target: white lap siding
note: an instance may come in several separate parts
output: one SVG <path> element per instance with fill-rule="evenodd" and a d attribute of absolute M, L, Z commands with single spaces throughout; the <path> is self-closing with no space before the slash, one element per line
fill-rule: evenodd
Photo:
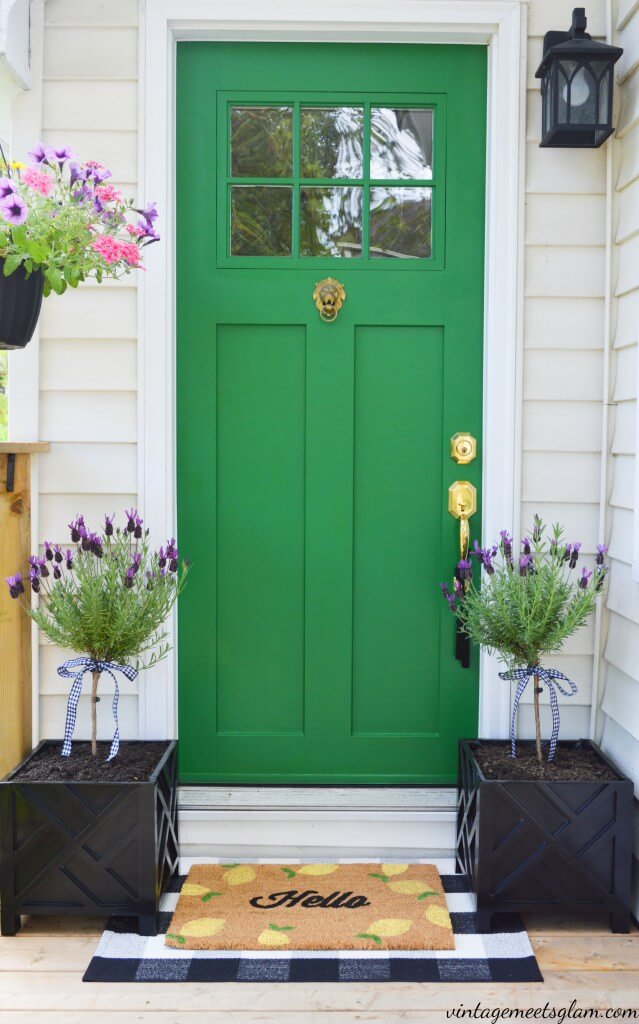
<path fill-rule="evenodd" d="M 569 26 L 573 0 L 533 0 L 528 4 L 529 30 L 528 113 L 525 180 L 526 222 L 522 440 L 522 523 L 529 524 L 536 510 L 548 521 L 563 520 L 569 537 L 584 540 L 584 550 L 592 553 L 598 527 L 601 442 L 605 227 L 605 151 L 539 150 L 540 114 L 539 84 L 534 78 L 545 31 Z M 136 295 L 133 277 L 129 283 L 103 287 L 88 286 L 46 303 L 41 329 L 41 436 L 52 443 L 52 453 L 41 460 L 40 527 L 47 539 L 64 540 L 68 518 L 82 510 L 92 519 L 136 502 Z M 137 194 L 137 0 L 46 0 L 45 9 L 43 136 L 46 142 L 68 142 L 78 153 L 108 163 L 126 193 Z M 588 734 L 593 674 L 593 630 L 588 628 L 553 662 L 580 685 L 578 697 L 562 701 L 562 730 L 564 737 Z M 43 648 L 40 661 L 40 734 L 58 735 L 67 687 L 54 673 L 61 653 Z M 123 683 L 122 732 L 134 736 L 138 727 L 136 684 Z M 590 30 L 600 37 L 605 31 L 605 0 L 591 0 L 588 9 Z M 532 733 L 531 694 L 526 695 L 520 717 L 520 735 Z M 87 707 L 81 706 L 78 735 L 87 734 Z M 108 733 L 109 701 L 99 706 Z"/>
<path fill-rule="evenodd" d="M 137 472 L 136 289 L 134 273 L 123 282 L 84 286 L 44 302 L 40 334 L 40 434 L 51 443 L 51 454 L 40 461 L 40 536 L 61 543 L 68 538 L 67 522 L 78 513 L 84 513 L 88 522 L 99 523 L 104 515 L 136 504 Z M 128 0 L 46 0 L 45 19 L 42 113 L 42 137 L 46 143 L 68 143 L 83 159 L 97 159 L 113 169 L 115 182 L 126 195 L 137 197 L 137 1 Z M 60 736 L 69 684 L 55 672 L 65 653 L 44 643 L 40 648 L 40 736 Z M 122 736 L 132 738 L 138 735 L 137 684 L 121 680 L 120 721 Z M 101 735 L 112 735 L 111 701 L 106 699 L 98 707 Z M 89 735 L 89 703 L 85 695 L 80 702 L 76 736 Z M 112 683 L 105 676 L 102 689 L 105 696 L 112 692 Z"/>
<path fill-rule="evenodd" d="M 604 649 L 600 731 L 603 749 L 634 781 L 639 799 L 639 585 L 637 571 L 633 572 L 638 510 L 635 483 L 637 430 L 636 417 L 638 388 L 637 353 L 639 330 L 639 16 L 636 3 L 620 0 L 615 11 L 617 28 L 615 42 L 626 50 L 619 64 L 617 132 L 614 144 L 614 190 L 613 207 L 614 245 L 613 275 L 614 291 L 613 310 L 614 338 L 611 359 L 611 391 L 612 415 L 610 446 L 610 492 L 609 525 L 611 571 L 607 599 L 607 635 Z M 639 814 L 636 810 L 635 855 L 639 856 Z M 639 881 L 636 877 L 634 903 L 635 913 L 639 913 Z"/>

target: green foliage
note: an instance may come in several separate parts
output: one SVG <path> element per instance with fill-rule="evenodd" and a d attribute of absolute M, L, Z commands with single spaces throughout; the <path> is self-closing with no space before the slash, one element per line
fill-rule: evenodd
<path fill-rule="evenodd" d="M 605 547 L 599 547 L 594 572 L 583 567 L 578 577 L 576 571 L 580 545 L 564 543 L 562 527 L 554 526 L 550 541 L 545 540 L 545 526 L 536 516 L 532 535 L 524 541 L 524 553 L 518 561 L 513 557 L 511 540 L 504 531 L 500 545 L 490 549 L 476 548 L 475 555 L 485 571 L 480 585 L 469 580 L 470 562 L 460 562 L 454 596 L 442 587 L 449 603 L 469 637 L 476 643 L 494 652 L 511 668 L 538 664 L 542 656 L 559 651 L 565 641 L 586 623 L 600 597 L 607 570 L 604 564 Z"/>
<path fill-rule="evenodd" d="M 69 569 L 59 567 L 60 579 L 51 578 L 57 561 L 42 559 L 49 574 L 44 576 L 41 565 L 36 571 L 40 602 L 38 607 L 27 609 L 31 617 L 52 643 L 98 660 L 132 663 L 137 669 L 150 667 L 165 656 L 170 649 L 163 625 L 185 584 L 188 568 L 185 562 L 173 571 L 160 563 L 164 552 L 152 552 L 146 535 L 138 539 L 125 530 L 116 530 L 112 537 L 100 538 L 102 555 L 97 555 L 95 541 L 88 551 L 79 543 Z"/>

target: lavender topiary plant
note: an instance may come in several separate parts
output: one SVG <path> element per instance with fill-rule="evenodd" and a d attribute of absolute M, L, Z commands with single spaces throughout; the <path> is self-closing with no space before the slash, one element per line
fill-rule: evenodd
<path fill-rule="evenodd" d="M 135 509 L 126 512 L 126 527 L 114 527 L 114 516 L 106 516 L 102 534 L 88 530 L 81 515 L 69 524 L 73 547 L 63 551 L 60 545 L 44 541 L 44 554 L 30 557 L 29 581 L 32 591 L 39 595 L 39 604 L 35 608 L 25 602 L 25 609 L 51 643 L 79 652 L 80 657 L 66 662 L 57 670 L 62 677 L 74 679 L 68 704 L 63 755 L 68 756 L 83 675 L 88 670 L 92 675 L 92 753 L 97 754 L 97 728 L 96 707 L 100 674 L 106 670 L 115 681 L 114 714 L 116 729 L 109 760 L 117 753 L 119 742 L 117 717 L 118 685 L 113 672 L 121 672 L 130 679 L 135 678 L 139 669 L 150 667 L 166 656 L 170 649 L 164 624 L 186 581 L 188 562 L 180 566 L 174 538 L 157 551 L 152 550 L 143 522 Z M 11 597 L 18 600 L 27 592 L 21 572 L 7 578 Z"/>
<path fill-rule="evenodd" d="M 457 616 L 463 629 L 473 642 L 495 653 L 509 667 L 499 678 L 517 682 L 511 725 L 511 743 L 513 758 L 515 754 L 514 730 L 519 700 L 530 678 L 534 678 L 534 707 L 537 761 L 543 763 L 539 699 L 542 680 L 548 689 L 553 717 L 553 730 L 548 760 L 554 756 L 559 728 L 559 714 L 556 687 L 567 696 L 576 693 L 576 685 L 558 671 L 541 667 L 542 657 L 559 651 L 565 641 L 585 624 L 601 595 L 607 571 L 605 563 L 606 546 L 599 544 L 592 571 L 585 567 L 575 576 L 581 544 L 564 542 L 562 528 L 556 524 L 548 541 L 545 536 L 545 526 L 539 517 L 535 516 L 531 534 L 522 540 L 522 552 L 517 558 L 513 551 L 513 541 L 507 531 L 501 531 L 499 544 L 483 549 L 475 542 L 474 556 L 485 573 L 479 587 L 472 580 L 472 562 L 469 558 L 459 562 L 453 591 L 445 584 L 440 585 L 450 608 Z M 564 690 L 558 680 L 565 680 L 570 690 Z"/>

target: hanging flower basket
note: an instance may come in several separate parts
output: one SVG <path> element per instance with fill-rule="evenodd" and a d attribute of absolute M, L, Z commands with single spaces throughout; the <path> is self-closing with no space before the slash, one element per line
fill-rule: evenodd
<path fill-rule="evenodd" d="M 160 238 L 154 226 L 157 215 L 154 203 L 140 210 L 108 181 L 112 172 L 94 159 L 79 163 L 69 147 L 51 147 L 38 144 L 29 154 L 31 165 L 5 160 L 0 146 L 0 349 L 21 349 L 28 344 L 36 327 L 43 298 L 54 292 L 59 295 L 91 277 L 99 283 L 108 277 L 117 278 L 141 268 L 142 248 Z"/>
<path fill-rule="evenodd" d="M 8 277 L 4 275 L 5 260 L 0 257 L 0 350 L 10 350 L 24 348 L 32 338 L 40 313 L 43 294 L 44 276 L 42 270 L 37 270 L 28 275 L 22 265 Z"/>

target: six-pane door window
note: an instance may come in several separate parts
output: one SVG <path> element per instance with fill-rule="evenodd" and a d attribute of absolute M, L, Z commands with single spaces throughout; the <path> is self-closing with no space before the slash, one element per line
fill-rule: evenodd
<path fill-rule="evenodd" d="M 256 257 L 315 257 L 427 259 L 432 255 L 433 159 L 434 112 L 431 108 L 372 105 L 301 105 L 231 105 L 230 112 L 229 208 L 230 212 L 230 256 Z"/>

